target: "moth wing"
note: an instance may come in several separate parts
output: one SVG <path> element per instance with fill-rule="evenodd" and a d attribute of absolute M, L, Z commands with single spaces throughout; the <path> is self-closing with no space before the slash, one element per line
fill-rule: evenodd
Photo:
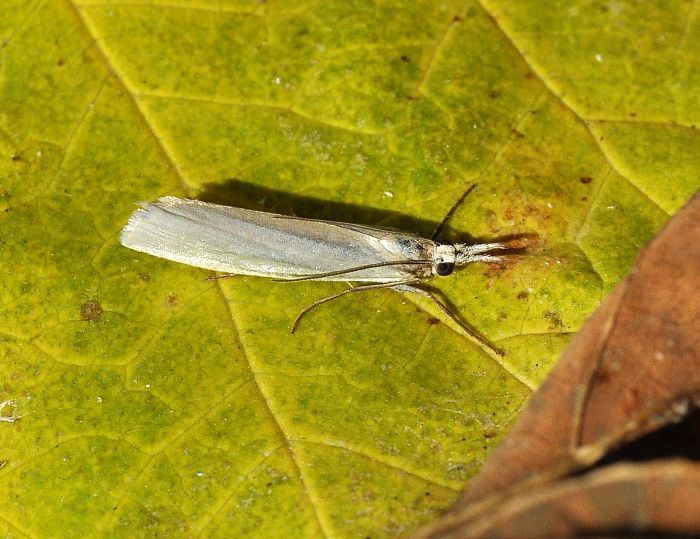
<path fill-rule="evenodd" d="M 308 275 L 391 261 L 420 258 L 422 245 L 414 243 L 417 237 L 359 225 L 309 220 L 173 197 L 163 197 L 153 203 L 144 203 L 132 216 L 122 232 L 120 240 L 124 246 L 159 257 L 195 266 L 233 274 L 259 275 L 280 278 Z M 415 267 L 386 266 L 364 270 L 328 279 L 385 282 L 404 279 L 412 274 Z"/>

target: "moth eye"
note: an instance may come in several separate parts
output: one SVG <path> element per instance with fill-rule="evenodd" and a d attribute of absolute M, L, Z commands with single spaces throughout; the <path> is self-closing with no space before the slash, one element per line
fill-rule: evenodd
<path fill-rule="evenodd" d="M 454 264 L 446 262 L 441 262 L 436 265 L 435 270 L 438 275 L 443 276 L 448 276 L 453 272 L 454 268 Z"/>

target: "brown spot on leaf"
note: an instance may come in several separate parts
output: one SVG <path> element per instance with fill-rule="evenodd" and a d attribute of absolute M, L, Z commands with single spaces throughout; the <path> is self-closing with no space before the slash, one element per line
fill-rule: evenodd
<path fill-rule="evenodd" d="M 82 320 L 87 321 L 98 321 L 103 313 L 103 310 L 100 304 L 97 300 L 90 300 L 81 305 L 80 310 L 80 315 Z"/>
<path fill-rule="evenodd" d="M 525 290 L 521 290 L 517 295 L 517 299 L 523 300 L 529 297 L 529 292 Z"/>
<path fill-rule="evenodd" d="M 409 56 L 407 55 L 401 55 L 401 57 L 400 57 L 403 62 L 409 63 L 411 60 Z"/>
<path fill-rule="evenodd" d="M 484 277 L 493 277 L 504 273 L 511 268 L 516 265 L 517 261 L 516 257 L 504 259 L 498 262 L 493 262 L 485 264 L 485 270 L 483 273 Z"/>
<path fill-rule="evenodd" d="M 178 306 L 179 302 L 177 295 L 173 292 L 172 292 L 167 295 L 166 302 L 167 306 L 173 308 Z"/>
<path fill-rule="evenodd" d="M 550 322 L 550 326 L 554 329 L 555 328 L 559 328 L 563 327 L 563 322 L 558 312 L 552 311 L 546 311 L 543 316 L 546 319 Z"/>
<path fill-rule="evenodd" d="M 440 320 L 437 318 L 432 317 L 427 319 L 427 323 L 432 326 L 433 325 L 435 325 L 440 324 Z"/>
<path fill-rule="evenodd" d="M 593 182 L 593 178 L 589 176 L 582 176 L 579 181 L 584 184 L 589 184 Z"/>
<path fill-rule="evenodd" d="M 145 272 L 143 273 L 139 273 L 139 277 L 142 281 L 147 282 L 151 280 L 151 277 L 149 273 L 145 273 Z"/>

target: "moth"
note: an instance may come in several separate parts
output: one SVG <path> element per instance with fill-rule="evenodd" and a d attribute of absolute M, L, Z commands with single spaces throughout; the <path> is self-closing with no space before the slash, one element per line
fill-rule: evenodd
<path fill-rule="evenodd" d="M 162 258 L 224 273 L 216 278 L 240 275 L 268 277 L 280 281 L 342 281 L 360 284 L 313 302 L 302 310 L 292 324 L 293 333 L 304 315 L 317 306 L 350 293 L 384 288 L 419 294 L 432 300 L 442 312 L 481 345 L 499 355 L 504 353 L 462 321 L 428 289 L 418 286 L 426 279 L 434 276 L 445 277 L 451 275 L 455 269 L 476 262 L 494 263 L 503 260 L 504 252 L 510 248 L 509 242 L 467 243 L 451 243 L 436 240 L 447 221 L 459 205 L 475 186 L 471 186 L 454 205 L 429 239 L 407 232 L 348 223 L 301 218 L 166 196 L 154 202 L 141 203 L 121 232 L 120 241 L 123 246 Z"/>

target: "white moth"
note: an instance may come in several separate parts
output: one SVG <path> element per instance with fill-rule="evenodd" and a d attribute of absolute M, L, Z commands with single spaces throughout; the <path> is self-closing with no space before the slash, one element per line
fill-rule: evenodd
<path fill-rule="evenodd" d="M 501 351 L 461 321 L 431 292 L 416 285 L 429 276 L 449 276 L 455 268 L 474 262 L 497 262 L 503 259 L 495 253 L 510 248 L 507 243 L 499 242 L 474 244 L 438 242 L 405 232 L 346 223 L 299 218 L 167 196 L 150 203 L 142 203 L 121 232 L 121 244 L 132 249 L 166 259 L 233 275 L 263 276 L 285 281 L 317 280 L 359 282 L 364 283 L 317 301 L 303 309 L 292 325 L 292 333 L 303 315 L 316 306 L 351 292 L 384 288 L 420 294 L 429 298 L 470 336 L 496 354 L 503 355 Z M 469 191 L 454 206 L 438 228 L 437 233 Z"/>

